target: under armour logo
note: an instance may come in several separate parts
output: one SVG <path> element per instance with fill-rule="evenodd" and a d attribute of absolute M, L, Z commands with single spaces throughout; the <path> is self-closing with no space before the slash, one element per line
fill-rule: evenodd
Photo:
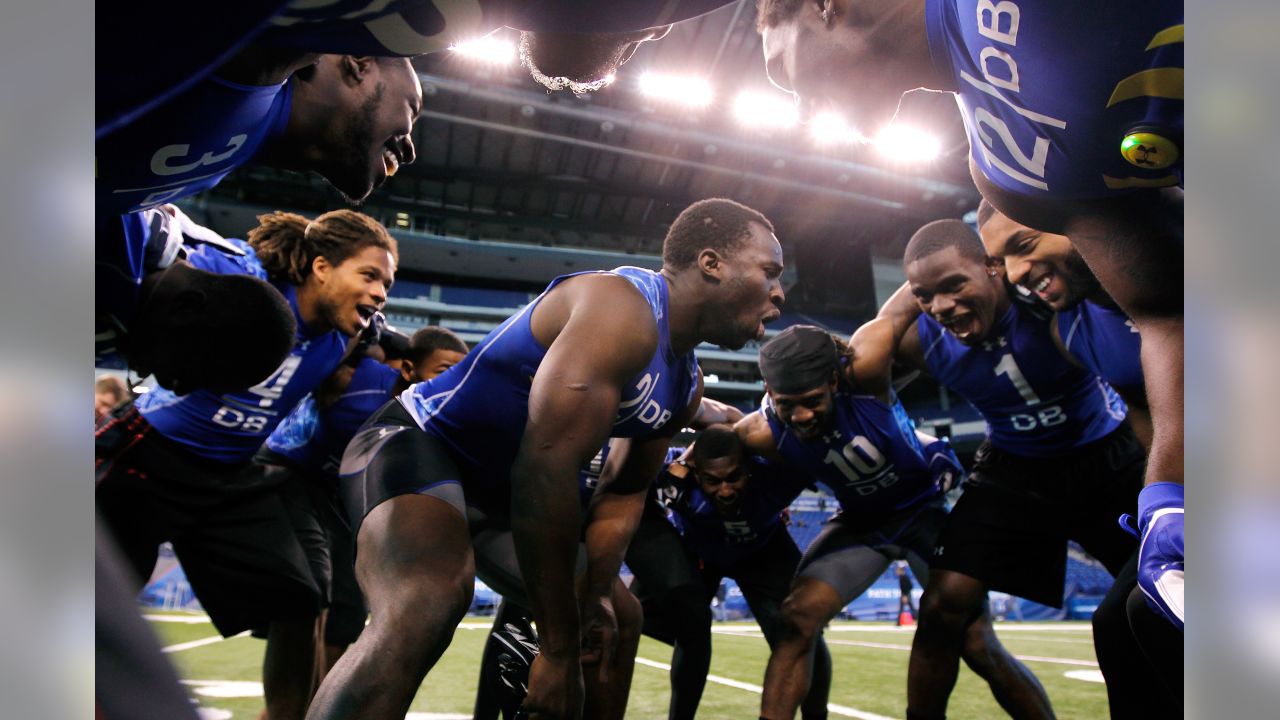
<path fill-rule="evenodd" d="M 1141 144 L 1137 144 L 1130 152 L 1128 157 L 1133 164 L 1141 166 L 1163 166 L 1163 158 L 1157 157 L 1152 157 L 1159 155 L 1159 148 Z"/>
<path fill-rule="evenodd" d="M 944 546 L 937 546 L 933 551 L 933 556 L 942 556 L 944 552 Z"/>
<path fill-rule="evenodd" d="M 1008 343 L 1006 337 L 1000 336 L 993 340 L 983 342 L 982 344 L 983 350 L 992 351 L 997 349 L 1006 347 Z"/>

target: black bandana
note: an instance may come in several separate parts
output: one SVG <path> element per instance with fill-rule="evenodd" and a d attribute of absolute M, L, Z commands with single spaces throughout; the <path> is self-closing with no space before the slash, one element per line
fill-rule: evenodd
<path fill-rule="evenodd" d="M 838 368 L 838 354 L 835 344 L 827 331 L 812 325 L 795 325 L 787 328 L 762 346 L 759 355 L 760 371 L 770 389 L 783 394 L 794 394 L 806 392 L 830 383 L 832 372 Z"/>

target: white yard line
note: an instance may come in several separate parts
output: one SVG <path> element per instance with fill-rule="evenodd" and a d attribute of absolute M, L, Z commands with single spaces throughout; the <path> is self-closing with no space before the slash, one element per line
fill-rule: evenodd
<path fill-rule="evenodd" d="M 206 638 L 173 645 L 162 648 L 162 652 L 171 653 L 217 643 L 232 638 L 225 638 L 221 636 L 212 636 Z M 234 638 L 248 636 L 250 631 L 245 631 L 231 637 Z"/>
<path fill-rule="evenodd" d="M 833 638 L 826 638 L 827 645 L 840 645 L 904 651 L 910 651 L 912 646 L 900 644 L 845 640 Z M 1097 668 L 1098 664 L 1094 661 L 1040 656 L 1015 654 L 1015 657 L 1021 660 L 1088 667 Z M 740 628 L 715 628 L 714 632 L 727 635 L 743 637 L 763 637 L 762 632 L 746 627 Z M 1085 644 L 1093 644 L 1086 641 L 1059 640 L 1059 642 L 1079 642 Z"/>
<path fill-rule="evenodd" d="M 1014 637 L 1009 639 L 1031 642 L 1038 642 L 1085 645 L 1091 646 L 1094 644 L 1091 640 L 1060 638 L 1034 637 Z"/>
<path fill-rule="evenodd" d="M 1031 655 L 1013 654 L 1019 660 L 1069 665 L 1097 668 L 1098 664 L 1094 661 L 1049 657 Z M 889 649 L 903 651 L 911 651 L 910 645 L 842 640 L 836 639 L 826 639 L 827 645 L 838 645 L 864 647 L 879 649 Z"/>
<path fill-rule="evenodd" d="M 895 720 L 892 718 L 848 707 L 829 703 L 827 707 L 829 712 L 835 715 L 857 718 L 864 720 Z M 762 694 L 763 688 L 760 686 L 714 675 L 707 675 L 707 681 L 743 690 L 757 694 Z M 671 671 L 671 665 L 643 658 L 637 657 L 636 663 L 642 665 L 666 671 Z"/>
<path fill-rule="evenodd" d="M 173 615 L 163 614 L 143 614 L 142 617 L 146 620 L 153 622 L 162 622 L 192 624 L 210 623 L 211 621 L 208 615 L 202 614 L 177 614 Z"/>

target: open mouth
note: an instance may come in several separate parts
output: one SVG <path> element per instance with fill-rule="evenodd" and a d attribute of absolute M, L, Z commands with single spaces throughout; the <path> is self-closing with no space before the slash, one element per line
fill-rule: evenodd
<path fill-rule="evenodd" d="M 1031 290 L 1042 298 L 1047 299 L 1048 291 L 1052 284 L 1054 277 L 1054 273 L 1048 271 L 1037 281 L 1029 286 Z"/>
<path fill-rule="evenodd" d="M 974 314 L 966 312 L 943 319 L 939 319 L 939 323 L 948 331 L 961 340 L 966 340 L 975 334 L 976 324 Z"/>
<path fill-rule="evenodd" d="M 376 313 L 378 310 L 377 306 L 361 304 L 356 306 L 356 310 L 361 322 L 361 326 L 366 326 Z"/>
<path fill-rule="evenodd" d="M 765 332 L 765 325 L 775 321 L 780 317 L 780 311 L 774 310 L 762 316 L 756 330 L 756 334 L 755 338 L 757 341 L 763 339 Z"/>
<path fill-rule="evenodd" d="M 794 426 L 797 434 L 803 438 L 812 438 L 817 436 L 820 431 L 820 423 L 815 421 L 803 424 Z"/>
<path fill-rule="evenodd" d="M 395 175 L 403 161 L 402 157 L 393 139 L 388 141 L 384 144 L 383 157 L 384 168 L 386 177 L 391 177 Z"/>

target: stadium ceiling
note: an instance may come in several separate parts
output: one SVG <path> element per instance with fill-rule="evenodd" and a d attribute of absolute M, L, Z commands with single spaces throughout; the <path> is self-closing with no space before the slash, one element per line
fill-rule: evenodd
<path fill-rule="evenodd" d="M 424 87 L 424 112 L 413 131 L 418 161 L 403 168 L 368 200 L 364 209 L 392 225 L 438 235 L 656 254 L 668 224 L 688 204 L 703 197 L 729 197 L 757 208 L 773 219 L 784 247 L 817 246 L 833 251 L 855 243 L 890 253 L 927 220 L 960 216 L 977 206 L 978 195 L 968 177 L 964 130 L 951 95 L 917 92 L 904 99 L 898 121 L 937 138 L 941 153 L 933 160 L 916 163 L 882 155 L 869 145 L 820 144 L 804 126 L 768 130 L 746 126 L 734 113 L 734 99 L 745 90 L 782 96 L 766 79 L 752 0 L 741 1 L 677 26 L 664 40 L 643 44 L 610 87 L 588 96 L 544 92 L 517 63 L 494 65 L 451 51 L 414 59 Z M 316 178 L 250 167 L 225 180 L 212 195 L 253 205 L 320 211 L 341 205 L 341 199 Z M 659 100 L 641 92 L 639 79 L 645 73 L 697 75 L 709 82 L 715 97 L 700 109 Z M 504 28 L 494 38 L 515 41 L 517 34 Z"/>

